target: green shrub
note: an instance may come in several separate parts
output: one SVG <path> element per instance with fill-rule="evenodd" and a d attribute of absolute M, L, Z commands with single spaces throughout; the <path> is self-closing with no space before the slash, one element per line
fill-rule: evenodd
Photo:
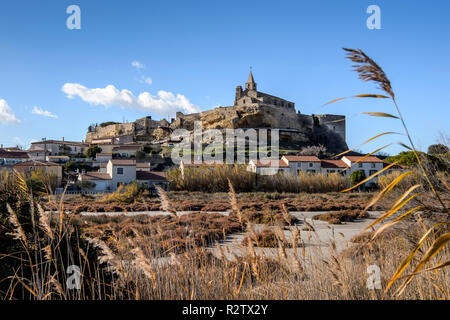
<path fill-rule="evenodd" d="M 364 171 L 362 170 L 357 170 L 353 172 L 352 172 L 350 176 L 350 181 L 352 185 L 355 185 L 359 183 L 365 179 L 366 179 L 366 176 Z"/>

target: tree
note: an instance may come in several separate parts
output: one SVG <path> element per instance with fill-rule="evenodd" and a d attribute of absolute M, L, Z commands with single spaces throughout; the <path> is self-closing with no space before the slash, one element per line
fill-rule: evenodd
<path fill-rule="evenodd" d="M 91 146 L 86 150 L 86 156 L 90 158 L 95 158 L 97 153 L 101 153 L 102 151 L 102 150 L 99 146 L 95 145 Z"/>
<path fill-rule="evenodd" d="M 320 144 L 315 146 L 310 146 L 302 148 L 300 152 L 299 151 L 299 155 L 308 156 L 315 156 L 320 157 L 325 155 L 327 151 L 326 147 L 323 145 Z"/>
<path fill-rule="evenodd" d="M 146 154 L 145 153 L 145 152 L 138 150 L 137 152 L 136 150 L 135 157 L 138 159 L 144 159 Z"/>
<path fill-rule="evenodd" d="M 449 148 L 443 144 L 433 144 L 428 147 L 428 154 L 438 155 L 445 154 L 449 152 L 450 152 Z"/>
<path fill-rule="evenodd" d="M 359 170 L 352 172 L 350 176 L 350 181 L 352 185 L 355 185 L 359 183 L 365 179 L 366 179 L 366 176 L 364 171 L 362 170 Z"/>

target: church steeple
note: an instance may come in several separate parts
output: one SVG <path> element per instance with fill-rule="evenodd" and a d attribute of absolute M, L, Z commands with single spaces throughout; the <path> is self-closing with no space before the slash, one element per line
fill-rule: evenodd
<path fill-rule="evenodd" d="M 252 90 L 256 91 L 257 90 L 257 86 L 255 81 L 254 80 L 252 72 L 252 70 L 250 70 L 250 72 L 247 83 L 245 84 L 245 88 L 248 90 Z"/>

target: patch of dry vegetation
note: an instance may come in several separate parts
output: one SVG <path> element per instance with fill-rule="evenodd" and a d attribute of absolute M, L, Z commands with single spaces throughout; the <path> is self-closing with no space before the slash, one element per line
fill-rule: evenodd
<path fill-rule="evenodd" d="M 314 216 L 312 220 L 317 220 L 326 221 L 330 224 L 341 224 L 344 222 L 353 222 L 358 219 L 367 218 L 371 217 L 370 216 L 367 212 L 364 212 L 360 210 L 346 210 L 344 211 L 330 212 Z"/>

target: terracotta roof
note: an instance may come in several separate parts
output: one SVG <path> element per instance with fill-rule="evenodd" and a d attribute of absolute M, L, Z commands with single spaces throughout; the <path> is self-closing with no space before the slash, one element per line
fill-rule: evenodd
<path fill-rule="evenodd" d="M 7 151 L 3 149 L 0 149 L 0 158 L 25 159 L 29 159 L 27 152 L 23 151 Z"/>
<path fill-rule="evenodd" d="M 136 171 L 136 179 L 139 180 L 146 180 L 163 181 L 167 181 L 166 178 L 166 172 L 150 171 Z"/>
<path fill-rule="evenodd" d="M 89 173 L 82 174 L 82 180 L 111 180 L 111 176 L 110 175 L 106 173 L 94 172 L 87 172 Z"/>
<path fill-rule="evenodd" d="M 260 160 L 252 160 L 252 161 L 256 167 L 271 168 L 289 168 L 289 166 L 285 161 L 281 160 L 270 160 L 272 161 L 264 160 L 263 162 Z"/>
<path fill-rule="evenodd" d="M 41 148 L 36 148 L 34 149 L 30 149 L 25 152 L 29 153 L 45 153 L 45 149 Z M 47 149 L 47 153 L 48 151 L 50 154 L 51 150 L 52 149 Z"/>
<path fill-rule="evenodd" d="M 126 166 L 135 166 L 136 164 L 136 160 L 128 159 L 112 159 L 114 160 L 109 160 L 111 161 L 113 165 Z"/>
<path fill-rule="evenodd" d="M 151 164 L 150 162 L 144 162 L 142 163 L 136 163 L 136 167 L 139 168 L 150 168 Z"/>
<path fill-rule="evenodd" d="M 36 166 L 34 167 L 43 166 L 60 166 L 62 165 L 52 162 L 47 162 L 32 160 L 24 162 L 15 164 L 14 167 L 23 167 Z"/>
<path fill-rule="evenodd" d="M 366 158 L 365 158 L 359 162 L 367 163 L 374 162 L 383 162 L 382 160 L 375 156 L 370 156 Z M 356 162 L 360 159 L 364 157 L 365 156 L 343 156 L 352 162 Z"/>
<path fill-rule="evenodd" d="M 290 162 L 319 162 L 321 161 L 318 157 L 314 156 L 307 156 L 289 155 L 285 155 L 287 156 L 282 156 Z"/>
<path fill-rule="evenodd" d="M 321 167 L 326 168 L 347 168 L 349 167 L 344 161 L 340 160 L 321 160 Z"/>

